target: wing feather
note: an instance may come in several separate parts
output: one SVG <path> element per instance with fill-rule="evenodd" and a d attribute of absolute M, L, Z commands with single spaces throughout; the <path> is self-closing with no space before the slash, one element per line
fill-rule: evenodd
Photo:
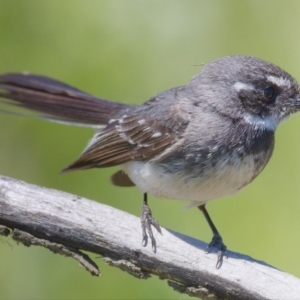
<path fill-rule="evenodd" d="M 185 130 L 189 123 L 189 112 L 186 106 L 176 101 L 176 94 L 173 93 L 172 98 L 173 102 L 169 101 L 161 102 L 166 99 L 153 98 L 141 106 L 135 108 L 131 111 L 128 111 L 117 119 L 111 120 L 109 125 L 102 131 L 96 134 L 78 159 L 62 171 L 68 171 L 98 167 L 108 167 L 122 164 L 132 160 L 145 160 L 152 159 L 162 154 L 168 147 L 169 149 L 171 145 L 174 152 L 176 148 L 175 144 L 183 137 Z M 159 106 L 159 111 L 157 108 L 157 101 L 163 104 Z"/>

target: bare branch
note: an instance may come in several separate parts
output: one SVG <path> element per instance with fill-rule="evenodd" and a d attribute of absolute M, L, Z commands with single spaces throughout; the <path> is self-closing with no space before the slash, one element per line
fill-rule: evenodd
<path fill-rule="evenodd" d="M 228 251 L 229 259 L 224 261 L 223 266 L 219 269 L 215 268 L 216 258 L 215 254 L 205 254 L 206 243 L 202 242 L 167 229 L 162 228 L 162 235 L 156 234 L 157 246 L 157 252 L 154 254 L 149 244 L 144 248 L 141 243 L 141 228 L 139 218 L 105 205 L 63 192 L 32 185 L 0 175 L 0 223 L 6 227 L 0 227 L 0 234 L 8 235 L 12 229 L 12 238 L 28 246 L 33 245 L 39 245 L 47 248 L 56 253 L 72 257 L 79 261 L 92 275 L 98 275 L 98 269 L 95 263 L 78 249 L 100 254 L 108 264 L 119 268 L 138 278 L 145 279 L 153 274 L 169 281 L 169 285 L 178 291 L 199 297 L 213 299 L 298 299 L 300 294 L 300 280 L 261 262 L 244 255 Z"/>

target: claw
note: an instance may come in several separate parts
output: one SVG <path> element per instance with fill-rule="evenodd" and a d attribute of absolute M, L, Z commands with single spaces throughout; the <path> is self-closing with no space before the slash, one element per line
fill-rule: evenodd
<path fill-rule="evenodd" d="M 142 209 L 141 222 L 143 239 L 142 240 L 142 246 L 146 246 L 148 242 L 148 234 L 152 242 L 151 243 L 153 252 L 156 252 L 156 241 L 154 237 L 151 225 L 161 234 L 162 234 L 160 226 L 158 222 L 152 217 L 152 213 L 151 210 L 147 204 L 148 203 L 144 203 Z"/>
<path fill-rule="evenodd" d="M 211 248 L 215 248 L 218 250 L 217 255 L 217 259 L 216 268 L 219 269 L 222 265 L 223 261 L 223 257 L 229 258 L 228 257 L 227 252 L 227 248 L 225 244 L 223 242 L 222 237 L 218 234 L 214 234 L 214 235 L 211 242 L 208 245 L 205 251 L 207 253 L 209 253 L 211 249 Z"/>

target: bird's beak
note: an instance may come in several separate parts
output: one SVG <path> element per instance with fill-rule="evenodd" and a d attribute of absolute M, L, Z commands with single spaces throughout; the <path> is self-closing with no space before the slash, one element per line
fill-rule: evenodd
<path fill-rule="evenodd" d="M 300 94 L 299 94 L 295 97 L 289 98 L 290 103 L 294 109 L 298 110 L 296 111 L 300 110 Z"/>

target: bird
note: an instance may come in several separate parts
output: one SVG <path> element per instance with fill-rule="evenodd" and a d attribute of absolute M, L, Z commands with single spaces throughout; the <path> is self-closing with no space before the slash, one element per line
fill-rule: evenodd
<path fill-rule="evenodd" d="M 157 247 L 152 227 L 161 233 L 160 225 L 152 215 L 147 196 L 149 194 L 159 198 L 168 198 L 187 201 L 190 207 L 196 207 L 200 209 L 208 223 L 213 235 L 211 242 L 207 246 L 206 253 L 216 247 L 217 253 L 216 268 L 220 268 L 227 254 L 227 248 L 219 232 L 207 211 L 206 204 L 211 200 L 235 194 L 252 182 L 263 170 L 271 158 L 275 143 L 274 135 L 278 125 L 292 114 L 300 111 L 300 92 L 298 82 L 285 71 L 274 64 L 255 57 L 242 55 L 231 55 L 214 60 L 204 65 L 199 74 L 195 76 L 185 85 L 169 89 L 158 94 L 140 105 L 125 104 L 111 101 L 90 95 L 62 82 L 44 76 L 27 73 L 7 73 L 0 76 L 0 98 L 3 103 L 39 112 L 41 117 L 47 120 L 90 127 L 95 130 L 95 134 L 77 159 L 66 167 L 62 172 L 117 166 L 121 168 L 110 178 L 113 185 L 123 187 L 136 186 L 143 194 L 141 221 L 142 235 L 142 244 L 146 247 L 149 237 L 154 253 Z"/>

